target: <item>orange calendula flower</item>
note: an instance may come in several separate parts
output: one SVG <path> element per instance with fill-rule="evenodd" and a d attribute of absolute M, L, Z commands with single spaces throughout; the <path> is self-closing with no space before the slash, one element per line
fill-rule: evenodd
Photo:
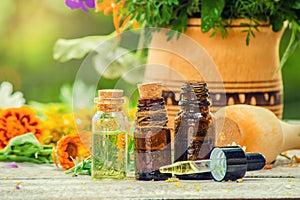
<path fill-rule="evenodd" d="M 37 138 L 39 140 L 43 137 L 44 127 L 42 122 L 38 117 L 37 119 L 36 114 L 34 110 L 27 106 L 21 106 L 23 107 L 15 108 L 10 108 L 3 110 L 0 111 L 0 149 L 2 149 L 6 147 L 6 146 L 9 142 L 9 140 L 16 136 L 28 133 L 30 132 L 34 134 Z"/>
<path fill-rule="evenodd" d="M 58 141 L 57 146 L 54 157 L 54 162 L 58 161 L 62 168 L 65 170 L 69 169 L 75 165 L 73 161 L 77 158 L 80 163 L 82 159 L 82 158 L 86 158 L 92 153 L 86 149 L 81 140 L 78 134 L 75 135 L 67 135 L 63 137 Z M 56 158 L 55 158 L 57 155 L 57 161 Z"/>

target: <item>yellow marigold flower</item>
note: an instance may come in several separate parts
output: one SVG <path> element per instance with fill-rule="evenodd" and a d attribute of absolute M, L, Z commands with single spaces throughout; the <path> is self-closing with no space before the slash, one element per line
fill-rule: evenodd
<path fill-rule="evenodd" d="M 64 110 L 66 106 L 64 105 L 57 105 L 52 104 L 54 105 L 49 105 L 42 113 L 45 119 L 44 118 L 45 133 L 43 139 L 43 144 L 45 144 L 55 146 L 57 142 L 62 136 L 76 133 L 76 127 L 74 117 L 75 116 L 71 113 L 67 113 Z"/>
<path fill-rule="evenodd" d="M 44 131 L 44 128 L 42 122 L 39 118 L 36 117 L 36 114 L 34 110 L 27 106 L 23 106 L 19 108 L 10 108 L 3 110 L 0 111 L 0 149 L 2 149 L 6 147 L 6 146 L 9 142 L 9 140 L 16 136 L 28 133 L 30 132 L 34 134 L 37 138 L 39 140 L 41 139 Z"/>
<path fill-rule="evenodd" d="M 58 159 L 58 161 L 62 168 L 65 170 L 72 168 L 75 165 L 73 161 L 77 158 L 80 163 L 82 159 L 82 158 L 86 158 L 91 154 L 89 150 L 86 149 L 81 140 L 78 134 L 74 135 L 67 135 L 63 137 L 58 141 L 57 146 L 55 153 Z M 54 157 L 54 162 L 58 162 L 57 161 Z"/>

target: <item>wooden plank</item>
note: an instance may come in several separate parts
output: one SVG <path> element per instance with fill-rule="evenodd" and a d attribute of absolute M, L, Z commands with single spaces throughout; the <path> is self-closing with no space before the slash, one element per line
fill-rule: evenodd
<path fill-rule="evenodd" d="M 159 182 L 149 181 L 126 180 L 118 181 L 93 181 L 90 176 L 82 176 L 74 177 L 65 174 L 61 169 L 57 169 L 54 165 L 41 165 L 29 163 L 20 163 L 20 168 L 0 168 L 0 199 L 10 200 L 23 199 L 121 199 L 131 199 L 135 198 L 152 199 L 159 199 L 164 198 L 171 199 L 175 198 L 218 199 L 266 199 L 289 198 L 295 198 L 300 199 L 300 166 L 296 167 L 288 167 L 288 160 L 282 157 L 276 161 L 272 170 L 261 170 L 247 173 L 242 182 L 216 182 L 212 180 L 190 181 L 185 181 L 181 180 L 177 182 L 157 181 Z M 17 190 L 18 183 L 20 188 Z"/>

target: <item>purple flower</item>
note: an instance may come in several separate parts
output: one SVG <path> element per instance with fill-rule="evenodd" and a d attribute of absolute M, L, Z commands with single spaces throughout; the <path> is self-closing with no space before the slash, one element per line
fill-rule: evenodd
<path fill-rule="evenodd" d="M 65 3 L 69 8 L 74 9 L 80 8 L 81 9 L 86 12 L 90 11 L 87 9 L 90 8 L 95 8 L 95 0 L 65 0 Z"/>
<path fill-rule="evenodd" d="M 19 190 L 22 188 L 22 182 L 17 182 L 15 186 L 16 189 Z"/>
<path fill-rule="evenodd" d="M 19 168 L 19 165 L 15 162 L 5 162 L 1 164 L 0 167 L 7 168 Z"/>

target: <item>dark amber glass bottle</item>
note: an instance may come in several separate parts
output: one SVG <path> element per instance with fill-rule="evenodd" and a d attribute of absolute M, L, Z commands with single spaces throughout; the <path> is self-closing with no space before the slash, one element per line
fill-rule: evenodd
<path fill-rule="evenodd" d="M 173 174 L 163 174 L 159 172 L 159 168 L 162 166 L 171 164 L 171 136 L 170 129 L 167 128 L 167 122 L 168 120 L 163 98 L 151 98 L 149 99 L 139 99 L 138 104 L 138 109 L 136 113 L 135 120 L 135 130 L 134 134 L 135 148 L 135 176 L 137 180 L 165 180 L 171 177 Z"/>
<path fill-rule="evenodd" d="M 207 84 L 204 82 L 187 82 L 182 85 L 181 90 L 181 98 L 179 104 L 181 108 L 179 112 L 175 118 L 175 131 L 174 154 L 174 161 L 200 160 L 209 158 L 209 154 L 214 146 L 215 142 L 215 136 L 214 129 L 212 125 L 213 121 L 213 117 L 210 111 L 211 102 L 209 100 L 209 92 L 207 88 Z M 177 177 L 183 179 L 211 179 L 210 173 L 201 173 L 197 174 L 183 175 Z"/>

